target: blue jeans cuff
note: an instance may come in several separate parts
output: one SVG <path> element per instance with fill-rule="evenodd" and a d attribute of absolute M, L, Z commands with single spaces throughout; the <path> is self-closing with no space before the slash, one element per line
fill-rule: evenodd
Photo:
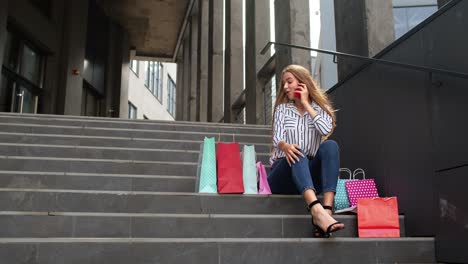
<path fill-rule="evenodd" d="M 315 194 L 316 192 L 315 188 L 314 188 L 310 186 L 307 187 L 304 187 L 301 193 L 301 195 L 303 195 L 305 191 L 310 189 L 310 190 L 314 191 Z"/>

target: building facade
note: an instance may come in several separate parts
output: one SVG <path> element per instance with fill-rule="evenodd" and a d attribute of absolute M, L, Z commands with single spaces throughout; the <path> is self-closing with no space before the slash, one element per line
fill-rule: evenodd
<path fill-rule="evenodd" d="M 129 118 L 163 120 L 175 121 L 176 97 L 177 64 L 172 63 L 164 63 L 152 61 L 142 61 L 132 60 L 130 64 L 131 73 L 129 79 Z"/>

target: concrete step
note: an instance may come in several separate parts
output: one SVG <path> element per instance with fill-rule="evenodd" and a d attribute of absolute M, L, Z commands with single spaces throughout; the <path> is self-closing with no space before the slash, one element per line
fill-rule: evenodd
<path fill-rule="evenodd" d="M 8 171 L 23 171 L 46 172 L 63 172 L 109 174 L 128 174 L 157 175 L 196 176 L 197 162 L 171 162 L 122 160 L 110 159 L 86 159 L 64 158 L 42 157 L 4 156 L 0 156 L 0 169 Z"/>
<path fill-rule="evenodd" d="M 307 215 L 240 215 L 218 214 L 144 214 L 100 213 L 52 212 L 0 212 L 0 237 L 5 238 L 33 237 L 37 238 L 60 237 L 145 238 L 313 238 L 313 227 L 311 223 L 311 217 Z M 345 229 L 332 233 L 333 237 L 357 237 L 357 215 L 336 215 L 335 219 L 345 224 Z M 404 218 L 400 216 L 401 236 L 404 237 Z"/>
<path fill-rule="evenodd" d="M 30 189 L 0 188 L 0 207 L 2 211 L 65 212 L 125 213 L 154 213 L 177 214 L 256 214 L 307 215 L 305 203 L 300 195 L 226 195 L 210 194 L 163 192 L 137 192 L 88 190 Z"/>
<path fill-rule="evenodd" d="M 214 238 L 175 239 L 121 238 L 104 239 L 100 238 L 34 238 L 14 239 L 6 238 L 0 240 L 0 262 L 4 263 L 53 264 L 111 263 L 116 264 L 171 263 L 175 264 L 180 263 L 247 263 L 263 264 L 280 263 L 435 263 L 434 238 L 368 239 L 348 238 L 320 239 L 301 238 L 285 239 L 259 238 L 238 238 L 234 239 Z"/>
<path fill-rule="evenodd" d="M 195 192 L 195 177 L 185 176 L 144 175 L 106 174 L 71 173 L 57 172 L 30 172 L 8 171 L 0 171 L 0 188 L 40 189 L 58 189 L 81 190 L 125 191 L 162 192 Z"/>
<path fill-rule="evenodd" d="M 11 119 L 32 118 L 36 119 L 49 120 L 64 120 L 81 121 L 98 122 L 131 123 L 135 123 L 139 124 L 144 123 L 167 124 L 179 124 L 191 126 L 191 125 L 221 127 L 251 128 L 270 128 L 270 125 L 245 124 L 233 123 L 202 122 L 194 121 L 182 121 L 160 120 L 133 119 L 122 118 L 102 117 L 79 116 L 69 115 L 36 114 L 21 113 L 4 112 L 0 112 L 0 117 L 3 117 Z"/>
<path fill-rule="evenodd" d="M 60 145 L 50 145 L 28 144 L 16 143 L 0 143 L 0 155 L 5 156 L 47 157 L 77 158 L 84 159 L 108 159 L 144 161 L 168 161 L 191 162 L 198 162 L 199 158 L 199 151 L 195 150 L 156 149 L 152 149 L 108 147 L 86 146 Z M 262 162 L 267 165 L 270 157 L 270 153 L 256 153 L 257 160 Z M 242 150 L 243 146 L 239 146 L 239 154 Z"/>
<path fill-rule="evenodd" d="M 123 128 L 132 129 L 155 130 L 180 131 L 208 132 L 217 133 L 254 134 L 271 134 L 271 126 L 233 124 L 213 123 L 181 122 L 171 121 L 173 122 L 163 121 L 139 120 L 135 120 L 108 118 L 95 119 L 83 118 L 70 118 L 67 116 L 52 116 L 48 117 L 40 116 L 14 116 L 0 115 L 0 123 L 8 124 L 9 123 L 17 123 L 42 125 L 65 126 L 95 127 L 106 128 Z"/>
<path fill-rule="evenodd" d="M 129 160 L 107 159 L 85 159 L 71 158 L 49 157 L 36 157 L 14 156 L 0 156 L 0 168 L 5 171 L 36 172 L 64 172 L 102 174 L 127 174 L 150 175 L 165 175 L 188 176 L 194 177 L 197 173 L 198 162 L 180 162 L 158 161 L 143 161 Z M 265 165 L 268 172 L 270 165 Z"/>
<path fill-rule="evenodd" d="M 270 134 L 241 134 L 210 132 L 195 132 L 190 130 L 182 131 L 161 130 L 147 129 L 116 128 L 71 126 L 45 125 L 16 123 L 0 123 L 0 132 L 36 134 L 71 135 L 93 136 L 106 137 L 115 137 L 138 138 L 161 139 L 186 140 L 191 140 L 202 141 L 206 135 L 206 137 L 214 137 L 218 140 L 225 142 L 232 142 L 233 138 L 237 142 L 243 142 L 251 144 L 261 143 L 266 144 L 271 143 L 272 137 Z"/>
<path fill-rule="evenodd" d="M 180 140 L 143 138 L 119 137 L 99 137 L 75 135 L 64 135 L 42 134 L 13 133 L 5 132 L 0 132 L 0 142 L 9 143 L 13 142 L 25 144 L 59 145 L 87 146 L 106 147 L 136 148 L 163 149 L 186 150 L 199 150 L 202 140 Z M 271 143 L 256 143 L 255 146 L 256 152 L 261 153 L 270 153 L 271 149 Z M 239 142 L 240 145 L 248 144 L 248 142 Z"/>

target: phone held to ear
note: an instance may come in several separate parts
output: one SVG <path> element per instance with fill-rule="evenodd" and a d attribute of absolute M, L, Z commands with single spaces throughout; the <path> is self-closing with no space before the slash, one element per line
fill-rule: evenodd
<path fill-rule="evenodd" d="M 294 98 L 295 97 L 300 99 L 301 98 L 301 94 L 299 92 L 295 92 L 294 94 Z M 299 91 L 300 91 L 300 88 L 297 88 L 294 90 Z"/>

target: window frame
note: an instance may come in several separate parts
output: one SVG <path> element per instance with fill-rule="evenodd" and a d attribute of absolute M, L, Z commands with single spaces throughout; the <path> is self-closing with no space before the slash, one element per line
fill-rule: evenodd
<path fill-rule="evenodd" d="M 167 106 L 166 108 L 169 114 L 173 117 L 175 117 L 176 99 L 176 84 L 175 82 L 170 75 L 171 74 L 167 74 L 168 79 L 167 84 L 167 92 L 168 96 L 167 101 Z"/>
<path fill-rule="evenodd" d="M 137 60 L 131 60 L 129 66 L 129 67 L 134 74 L 138 77 L 139 77 L 139 61 Z M 135 63 L 136 69 L 134 66 Z"/>

